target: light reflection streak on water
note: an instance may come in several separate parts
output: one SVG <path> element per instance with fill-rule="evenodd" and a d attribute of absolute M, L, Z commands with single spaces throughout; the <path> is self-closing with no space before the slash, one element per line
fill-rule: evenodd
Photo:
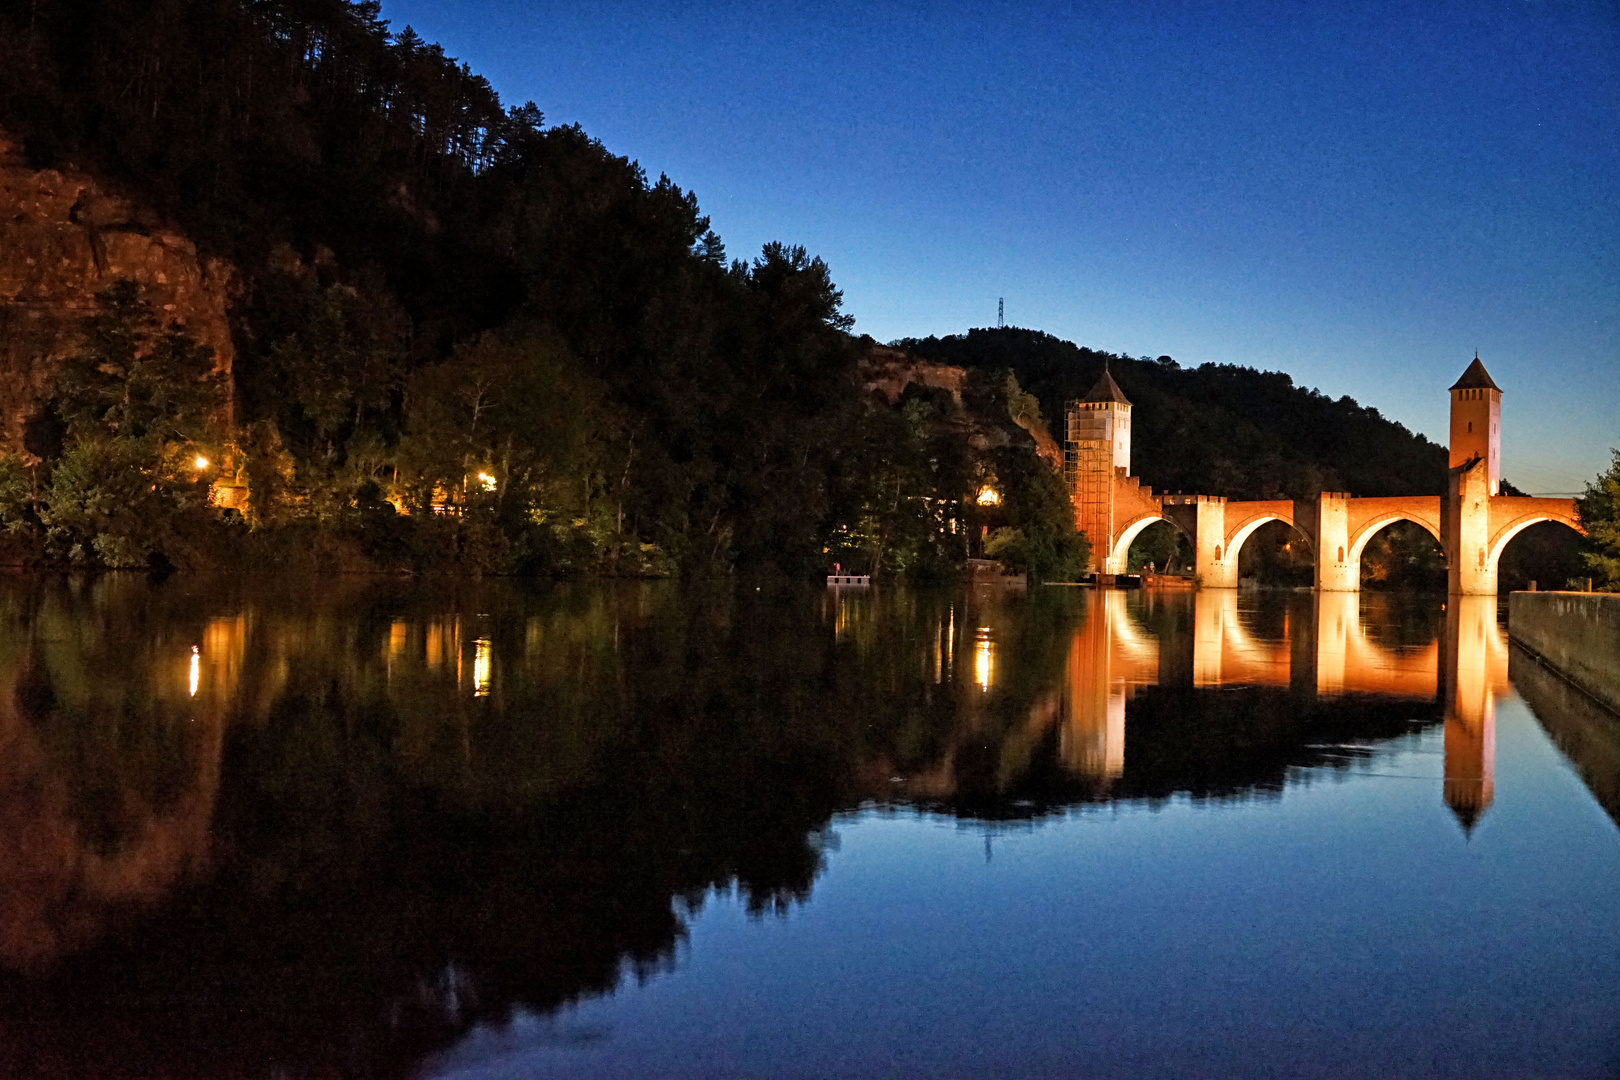
<path fill-rule="evenodd" d="M 1487 822 L 1473 844 L 1496 842 L 1498 823 L 1491 817 L 1496 765 L 1496 695 L 1506 692 L 1507 654 L 1493 599 L 1453 600 L 1439 640 L 1425 624 L 1403 638 L 1353 595 L 1288 598 L 1279 636 L 1262 603 L 1286 602 L 1227 589 L 1166 597 L 1110 592 L 1064 594 L 1055 598 L 1089 607 L 1066 622 L 1035 627 L 1022 622 L 1023 595 L 973 594 L 963 603 L 964 645 L 972 632 L 972 678 L 960 678 L 952 666 L 956 607 L 937 600 L 921 610 L 933 633 L 891 633 L 901 616 L 868 599 L 840 606 L 846 634 L 865 632 L 871 653 L 841 648 L 832 659 L 843 665 L 869 664 L 847 690 L 864 711 L 892 669 L 884 649 L 895 640 L 932 656 L 935 682 L 947 671 L 947 691 L 917 685 L 919 664 L 906 657 L 902 689 L 873 707 L 915 705 L 901 694 L 930 694 L 941 745 L 895 768 L 887 757 L 873 783 L 881 799 L 908 798 L 923 806 L 949 801 L 974 763 L 960 748 L 990 745 L 998 783 L 1007 791 L 1043 757 L 1056 724 L 1057 766 L 1086 782 L 1081 813 L 1107 796 L 1123 808 L 1142 798 L 1162 750 L 1197 729 L 1152 727 L 1170 697 L 1149 697 L 1135 705 L 1151 723 L 1131 726 L 1133 774 L 1126 776 L 1126 707 L 1137 689 L 1165 682 L 1166 694 L 1191 693 L 1194 669 L 1219 679 L 1222 687 L 1268 688 L 1271 702 L 1300 699 L 1323 712 L 1335 696 L 1382 695 L 1410 698 L 1426 724 L 1441 718 L 1435 694 L 1443 700 L 1444 732 L 1427 729 L 1422 746 L 1445 761 L 1427 760 L 1425 807 L 1437 812 L 1441 799 L 1469 831 Z M 220 732 L 238 716 L 259 717 L 336 677 L 370 679 L 383 659 L 396 677 L 446 666 L 462 640 L 457 616 L 426 612 L 392 620 L 379 651 L 368 621 L 309 626 L 299 610 L 213 620 L 189 654 L 189 693 L 199 696 L 201 643 L 210 645 L 210 697 L 192 704 L 198 723 L 191 736 L 211 752 L 200 755 L 197 813 L 175 821 L 209 821 L 220 765 Z M 457 745 L 440 730 L 441 717 L 458 716 L 464 758 L 446 776 L 500 776 L 506 765 L 495 752 L 478 753 L 480 732 L 491 733 L 551 687 L 586 680 L 598 670 L 574 659 L 620 637 L 620 622 L 573 625 L 532 615 L 509 626 L 526 625 L 523 663 L 503 655 L 503 695 L 493 698 L 492 638 L 475 636 L 471 696 L 493 699 L 457 712 L 469 689 L 447 677 L 411 680 L 395 699 L 403 719 L 398 752 L 437 768 Z M 461 1014 L 461 981 L 453 964 L 431 982 L 451 1019 Z M 1358 742 L 1353 728 L 1334 735 L 1343 762 L 1369 761 L 1383 735 Z M 146 636 L 163 671 L 163 693 L 172 695 L 172 644 Z M 152 863 L 157 841 L 128 850 Z M 1363 777 L 1396 776 L 1405 770 L 1360 768 Z M 1289 764 L 1290 776 L 1307 780 L 1315 766 Z M 824 638 L 825 607 L 817 610 L 816 641 Z M 195 846 L 207 837 L 200 825 L 185 833 Z M 1199 822 L 1215 818 L 1214 803 L 1202 803 Z M 169 832 L 143 831 L 173 845 Z M 904 772 L 903 788 L 892 787 L 895 772 Z"/>
<path fill-rule="evenodd" d="M 994 644 L 991 637 L 992 630 L 988 627 L 979 627 L 976 632 L 974 660 L 974 679 L 982 691 L 988 692 L 993 682 L 995 665 Z"/>
<path fill-rule="evenodd" d="M 487 697 L 490 692 L 490 641 L 486 638 L 479 638 L 474 641 L 475 650 L 473 676 L 475 697 Z"/>

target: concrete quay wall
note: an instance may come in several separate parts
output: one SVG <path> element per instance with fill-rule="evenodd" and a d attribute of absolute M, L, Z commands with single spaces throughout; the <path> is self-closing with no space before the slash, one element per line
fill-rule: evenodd
<path fill-rule="evenodd" d="M 1510 595 L 1508 631 L 1511 638 L 1611 710 L 1620 713 L 1620 593 L 1515 592 Z"/>

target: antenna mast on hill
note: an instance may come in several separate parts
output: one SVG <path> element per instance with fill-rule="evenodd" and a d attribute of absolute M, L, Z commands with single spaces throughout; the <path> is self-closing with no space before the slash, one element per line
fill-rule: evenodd
<path fill-rule="evenodd" d="M 998 329 L 1005 327 L 1004 316 L 1004 298 L 998 298 L 998 306 L 997 325 Z"/>

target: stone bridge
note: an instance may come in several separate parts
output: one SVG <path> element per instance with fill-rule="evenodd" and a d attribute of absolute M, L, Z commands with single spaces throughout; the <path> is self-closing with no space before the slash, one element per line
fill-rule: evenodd
<path fill-rule="evenodd" d="M 1192 541 L 1196 579 L 1205 588 L 1237 587 L 1241 547 L 1260 526 L 1277 520 L 1293 528 L 1310 546 L 1315 556 L 1315 586 L 1322 591 L 1357 591 L 1360 586 L 1360 564 L 1367 542 L 1395 521 L 1415 522 L 1437 540 L 1447 560 L 1449 592 L 1464 595 L 1495 595 L 1500 556 L 1510 540 L 1529 525 L 1554 520 L 1582 532 L 1574 500 L 1499 495 L 1499 391 L 1477 358 L 1452 390 L 1452 459 L 1446 495 L 1359 498 L 1343 492 L 1325 492 L 1309 500 L 1232 501 L 1216 495 L 1156 495 L 1128 473 L 1130 404 L 1107 373 L 1087 398 L 1070 406 L 1068 468 L 1077 526 L 1093 541 L 1093 569 L 1104 574 L 1125 574 L 1130 545 L 1149 524 L 1164 519 L 1178 528 Z"/>

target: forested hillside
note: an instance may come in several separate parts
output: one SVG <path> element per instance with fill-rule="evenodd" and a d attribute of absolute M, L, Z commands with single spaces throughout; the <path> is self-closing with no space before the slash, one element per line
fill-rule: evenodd
<path fill-rule="evenodd" d="M 895 568 L 962 557 L 966 523 L 944 544 L 935 488 L 911 430 L 857 393 L 852 370 L 860 351 L 825 263 L 790 244 L 771 244 L 751 260 L 730 260 L 692 194 L 609 151 L 576 127 L 547 127 L 534 105 L 506 109 L 485 81 L 409 31 L 387 28 L 375 3 L 261 0 L 39 1 L 0 7 L 0 118 L 36 168 L 73 165 L 95 172 L 237 269 L 234 429 L 170 423 L 168 442 L 137 438 L 105 410 L 90 417 L 77 399 L 50 402 L 54 414 L 79 416 L 59 459 L 9 463 L 10 533 L 41 536 L 42 558 L 119 565 L 144 556 L 185 563 L 215 560 L 220 538 L 184 512 L 199 480 L 183 470 L 190 457 L 227 462 L 250 491 L 249 535 L 234 547 L 274 563 L 286 553 L 344 564 L 544 572 L 597 571 L 641 573 L 768 564 L 799 572 L 837 559 Z M 168 503 L 98 533 L 89 508 L 102 504 L 96 480 L 114 458 L 137 470 Z M 127 340 L 142 354 L 165 330 L 136 300 L 122 326 L 112 305 L 101 313 L 78 370 L 115 368 L 119 358 L 93 354 L 96 341 Z M 882 548 L 886 517 L 916 517 L 933 556 Z M 912 492 L 896 470 L 927 486 Z"/>
<path fill-rule="evenodd" d="M 917 357 L 970 369 L 966 399 L 916 385 L 889 401 L 864 390 L 856 367 L 876 344 L 856 337 L 828 266 L 790 242 L 733 260 L 691 193 L 614 153 L 577 127 L 547 127 L 537 106 L 506 107 L 485 80 L 409 30 L 388 27 L 376 3 L 344 0 L 31 0 L 0 5 L 0 128 L 23 147 L 28 168 L 89 173 L 141 209 L 119 228 L 177 228 L 206 257 L 232 266 L 230 385 L 206 373 L 207 354 L 141 290 L 111 279 L 29 428 L 37 438 L 0 456 L 0 543 L 13 560 L 99 566 L 231 564 L 524 573 L 694 574 L 760 566 L 800 575 L 844 567 L 931 577 L 987 551 L 1037 574 L 1072 576 L 1083 557 L 1056 474 L 1041 463 L 1027 434 L 1030 390 L 1054 428 L 1065 400 L 1088 389 L 1106 359 L 1136 405 L 1135 470 L 1157 488 L 1256 498 L 1336 489 L 1376 495 L 1440 490 L 1446 453 L 1372 411 L 1294 387 L 1287 375 L 1106 356 L 1030 330 L 987 330 L 899 343 Z M 225 487 L 241 494 L 243 515 L 210 511 Z"/>
<path fill-rule="evenodd" d="M 1156 490 L 1223 495 L 1233 499 L 1308 498 L 1324 490 L 1372 496 L 1444 493 L 1448 451 L 1345 396 L 1336 400 L 1295 384 L 1287 374 L 1226 365 L 1184 368 L 1167 356 L 1139 359 L 1082 348 L 1039 331 L 1010 328 L 970 330 L 967 334 L 896 342 L 897 347 L 939 362 L 1015 372 L 1024 389 L 1037 396 L 1048 416 L 1061 416 L 1063 403 L 1086 393 L 1107 366 L 1133 404 L 1132 470 Z"/>
<path fill-rule="evenodd" d="M 1169 356 L 1135 358 L 1083 348 L 1033 329 L 972 329 L 965 334 L 896 342 L 915 356 L 986 371 L 1011 371 L 1050 416 L 1061 416 L 1062 404 L 1088 391 L 1106 365 L 1132 402 L 1132 470 L 1159 491 L 1217 494 L 1234 499 L 1309 498 L 1321 491 L 1346 491 L 1359 496 L 1442 494 L 1446 487 L 1447 449 L 1347 397 L 1336 399 L 1294 384 L 1288 374 L 1227 365 L 1180 366 Z M 1373 539 L 1363 557 L 1364 585 L 1376 588 L 1445 588 L 1445 564 L 1438 546 L 1419 526 L 1397 522 Z M 1546 524 L 1530 528 L 1502 554 L 1501 579 L 1503 589 L 1525 588 L 1531 581 L 1561 586 L 1587 572 L 1576 536 L 1562 525 Z M 1311 554 L 1285 526 L 1267 526 L 1243 548 L 1244 574 L 1275 584 L 1307 585 L 1313 581 Z M 1165 530 L 1146 534 L 1133 551 L 1142 562 L 1175 557 L 1177 538 Z M 1522 493 L 1504 476 L 1504 494 Z"/>

